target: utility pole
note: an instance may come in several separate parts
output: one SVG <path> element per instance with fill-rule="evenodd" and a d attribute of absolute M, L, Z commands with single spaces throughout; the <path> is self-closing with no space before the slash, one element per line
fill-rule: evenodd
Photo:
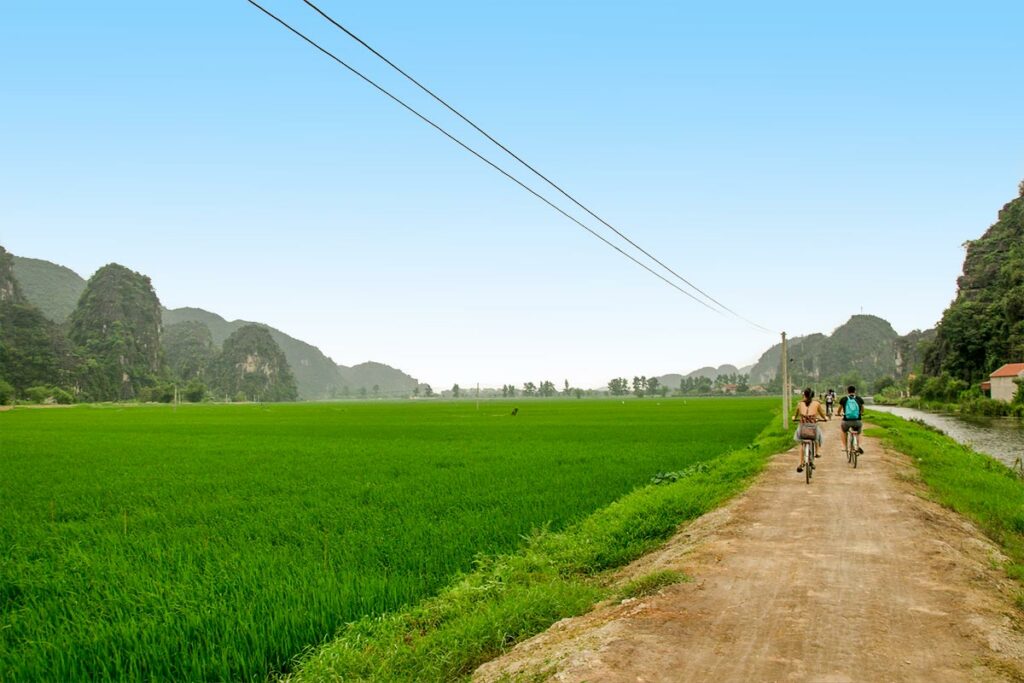
<path fill-rule="evenodd" d="M 788 348 L 787 343 L 786 334 L 783 330 L 781 334 L 781 356 L 782 360 L 781 369 L 781 380 L 783 396 L 782 408 L 783 406 L 782 423 L 783 429 L 787 428 L 789 418 L 791 394 L 789 384 L 788 357 Z"/>

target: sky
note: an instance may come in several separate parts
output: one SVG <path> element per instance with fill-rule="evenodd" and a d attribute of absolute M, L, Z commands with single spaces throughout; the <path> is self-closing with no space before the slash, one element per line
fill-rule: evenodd
<path fill-rule="evenodd" d="M 751 363 L 785 331 L 791 336 L 834 329 L 855 313 L 879 314 L 901 332 L 932 327 L 955 294 L 965 241 L 981 236 L 1024 178 L 1023 2 L 716 3 L 558 0 L 360 3 L 323 0 L 321 7 L 637 243 L 723 304 L 772 333 L 696 303 L 609 248 L 241 0 L 5 3 L 0 35 L 0 244 L 13 253 L 58 262 L 87 277 L 105 263 L 118 262 L 149 276 L 164 307 L 198 306 L 231 319 L 262 321 L 317 346 L 340 364 L 383 361 L 437 387 L 552 381 L 597 388 L 613 377 L 685 372 L 707 365 Z M 266 6 L 614 242 L 617 238 L 297 0 L 267 0 Z"/>

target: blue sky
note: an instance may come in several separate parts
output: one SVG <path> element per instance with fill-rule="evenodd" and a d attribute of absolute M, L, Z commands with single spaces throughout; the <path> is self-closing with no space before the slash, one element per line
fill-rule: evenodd
<path fill-rule="evenodd" d="M 106 262 L 116 261 L 151 276 L 164 306 L 199 306 L 228 317 L 263 321 L 316 345 L 342 364 L 379 359 L 438 386 L 556 381 L 596 387 L 612 376 L 687 371 L 703 365 L 751 362 L 777 338 L 699 306 L 607 248 L 241 1 L 223 2 L 7 3 L 0 29 L 0 243 L 16 254 L 53 260 L 87 276 Z M 623 231 L 718 300 L 773 330 L 826 333 L 859 311 L 885 316 L 900 333 L 933 325 L 954 294 L 966 240 L 980 236 L 1024 178 L 1023 3 L 862 3 L 838 8 L 819 3 L 538 2 L 345 3 L 325 0 L 321 6 Z M 529 176 L 297 0 L 268 0 L 268 6 L 524 179 Z"/>

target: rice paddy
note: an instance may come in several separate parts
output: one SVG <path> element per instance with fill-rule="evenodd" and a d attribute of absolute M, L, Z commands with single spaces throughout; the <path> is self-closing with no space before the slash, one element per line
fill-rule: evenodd
<path fill-rule="evenodd" d="M 413 604 L 437 592 L 482 556 L 514 550 L 531 530 L 547 525 L 558 530 L 648 482 L 656 472 L 679 470 L 747 445 L 769 421 L 775 401 L 770 399 L 626 401 L 421 402 L 187 406 L 83 406 L 59 410 L 18 410 L 0 414 L 0 669 L 3 680 L 258 680 L 287 669 L 297 656 L 334 636 L 346 623 Z"/>

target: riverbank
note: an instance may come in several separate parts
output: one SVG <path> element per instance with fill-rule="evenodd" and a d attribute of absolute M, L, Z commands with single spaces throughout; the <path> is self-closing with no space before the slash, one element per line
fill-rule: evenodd
<path fill-rule="evenodd" d="M 924 425 L 907 421 L 896 416 L 872 412 L 869 420 L 878 427 L 867 431 L 871 435 L 880 437 L 886 445 L 909 456 L 935 500 L 971 520 L 1002 548 L 1008 558 L 1005 566 L 1006 574 L 1018 580 L 1024 580 L 1024 479 L 1009 467 L 986 455 L 959 444 L 949 437 Z M 1024 611 L 1024 591 L 1017 595 L 1017 605 Z"/>
<path fill-rule="evenodd" d="M 883 413 L 895 415 L 904 419 L 925 424 L 940 431 L 962 445 L 994 458 L 1012 468 L 1024 457 L 1024 424 L 1013 418 L 994 418 L 954 413 L 941 413 L 900 406 L 873 405 L 871 409 L 871 414 Z"/>
<path fill-rule="evenodd" d="M 1024 420 L 1024 403 L 1009 403 L 984 397 L 977 397 L 954 403 L 939 401 L 927 400 L 919 397 L 901 398 L 887 398 L 875 395 L 874 400 L 877 405 L 895 406 L 942 413 L 956 413 L 964 415 L 991 417 L 1011 417 Z"/>

